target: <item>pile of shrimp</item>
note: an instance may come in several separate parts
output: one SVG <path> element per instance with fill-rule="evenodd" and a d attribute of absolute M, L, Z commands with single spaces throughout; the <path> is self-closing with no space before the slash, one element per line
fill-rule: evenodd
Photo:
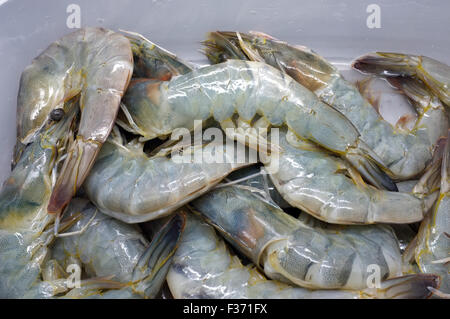
<path fill-rule="evenodd" d="M 210 32 L 201 44 L 210 64 L 202 67 L 186 61 L 135 32 L 86 27 L 64 36 L 45 49 L 22 73 L 17 102 L 17 140 L 12 161 L 12 171 L 0 191 L 0 298 L 354 298 L 450 298 L 450 223 L 450 66 L 431 58 L 410 54 L 375 52 L 357 58 L 351 65 L 366 77 L 355 83 L 347 81 L 334 65 L 308 47 L 289 44 L 261 32 Z M 415 109 L 416 116 L 402 116 L 395 126 L 380 114 L 380 101 L 369 84 L 376 80 L 385 81 L 397 95 Z"/>

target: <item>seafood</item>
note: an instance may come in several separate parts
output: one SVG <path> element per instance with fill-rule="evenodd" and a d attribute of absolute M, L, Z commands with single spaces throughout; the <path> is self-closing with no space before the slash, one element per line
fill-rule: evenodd
<path fill-rule="evenodd" d="M 133 58 L 129 40 L 120 34 L 101 28 L 83 28 L 67 35 L 52 44 L 33 61 L 22 73 L 18 96 L 17 115 L 18 119 L 17 130 L 18 140 L 15 153 L 15 161 L 17 161 L 23 148 L 35 139 L 36 134 L 46 121 L 53 110 L 61 108 L 67 113 L 64 102 L 78 95 L 80 100 L 81 118 L 76 138 L 68 147 L 67 156 L 49 202 L 48 209 L 49 213 L 59 213 L 82 184 L 92 165 L 100 148 L 112 129 L 119 107 L 120 100 L 129 83 L 133 69 Z"/>
<path fill-rule="evenodd" d="M 172 265 L 167 276 L 167 281 L 171 292 L 175 298 L 215 298 L 219 299 L 230 298 L 274 299 L 275 298 L 294 299 L 321 298 L 425 298 L 431 294 L 426 287 L 437 287 L 438 283 L 434 275 L 411 275 L 387 280 L 380 283 L 380 289 L 368 288 L 364 290 L 312 290 L 292 286 L 273 280 L 268 280 L 252 265 L 243 265 L 237 256 L 232 255 L 223 241 L 216 233 L 213 228 L 197 216 L 187 213 L 186 226 L 179 247 L 175 253 Z"/>
<path fill-rule="evenodd" d="M 282 129 L 279 134 L 280 146 L 284 149 L 273 169 L 270 162 L 264 164 L 274 185 L 285 200 L 293 206 L 301 209 L 317 218 L 330 223 L 345 224 L 400 223 L 410 223 L 420 221 L 431 207 L 438 196 L 437 191 L 430 194 L 422 194 L 391 192 L 377 189 L 364 183 L 359 175 L 351 165 L 309 142 L 288 135 Z"/>
<path fill-rule="evenodd" d="M 191 64 L 181 59 L 174 54 L 159 46 L 137 33 L 124 31 L 131 44 L 134 58 L 134 65 L 133 78 L 128 86 L 131 88 L 141 81 L 149 81 L 150 79 L 162 81 L 169 81 L 172 77 L 185 74 L 190 72 L 195 68 Z M 134 122 L 125 105 L 121 102 L 121 109 L 115 123 L 127 131 L 144 136 L 147 135 Z"/>
<path fill-rule="evenodd" d="M 93 279 L 93 284 L 85 283 L 82 287 L 73 289 L 65 294 L 66 298 L 82 297 L 131 298 L 154 298 L 159 292 L 164 281 L 184 226 L 184 216 L 179 214 L 174 216 L 154 237 L 150 244 L 137 226 L 126 224 L 103 214 L 87 200 L 75 197 L 70 203 L 65 214 L 67 219 L 80 213 L 82 218 L 67 230 L 72 232 L 83 231 L 79 235 L 58 238 L 52 246 L 50 262 L 56 262 L 64 269 L 73 264 L 79 265 L 90 278 L 107 278 L 123 284 L 117 289 L 104 291 L 99 288 L 99 284 Z"/>
<path fill-rule="evenodd" d="M 123 100 L 124 107 L 122 109 L 130 121 L 129 127 L 134 128 L 131 132 L 142 135 L 141 141 L 170 134 L 177 128 L 194 129 L 195 120 L 202 121 L 212 118 L 218 122 L 232 138 L 244 143 L 247 137 L 256 139 L 260 150 L 267 151 L 264 135 L 259 133 L 255 128 L 265 128 L 286 124 L 295 134 L 305 139 L 312 141 L 349 160 L 369 182 L 380 188 L 395 190 L 395 185 L 383 170 L 383 163 L 360 138 L 356 129 L 344 116 L 329 106 L 319 101 L 314 94 L 271 66 L 258 62 L 231 60 L 224 63 L 204 67 L 166 81 L 147 80 L 138 81 L 128 89 Z M 232 118 L 237 112 L 239 116 L 238 123 L 240 129 L 228 132 L 236 126 Z"/>
<path fill-rule="evenodd" d="M 429 89 L 444 103 L 450 107 L 450 66 L 429 57 L 399 53 L 379 52 L 374 52 L 362 56 L 356 59 L 353 63 L 354 68 L 363 72 L 368 73 L 386 76 L 405 76 L 417 78 L 424 82 Z"/>
<path fill-rule="evenodd" d="M 134 64 L 133 77 L 140 78 L 157 79 L 163 81 L 168 81 L 174 76 L 185 74 L 193 70 L 194 68 L 190 63 L 181 59 L 174 54 L 155 44 L 141 35 L 135 32 L 123 31 L 130 42 L 133 55 Z"/>
<path fill-rule="evenodd" d="M 211 33 L 206 52 L 215 65 L 198 68 L 136 33 L 118 34 L 102 28 L 82 28 L 53 43 L 23 71 L 19 88 L 17 135 L 12 172 L 0 193 L 0 298 L 390 298 L 449 297 L 448 258 L 449 239 L 448 204 L 450 153 L 450 131 L 444 103 L 448 104 L 448 69 L 425 57 L 407 56 L 389 55 L 388 61 L 365 57 L 369 71 L 380 72 L 381 65 L 396 63 L 387 80 L 407 96 L 420 114 L 412 131 L 386 124 L 360 92 L 344 80 L 332 65 L 307 48 L 291 46 L 263 34 Z M 394 181 L 418 176 L 425 173 L 413 189 L 400 194 Z M 204 123 L 209 126 L 200 139 L 196 134 Z M 418 62 L 413 67 L 398 66 L 406 61 Z M 236 249 L 234 256 L 220 235 Z M 425 215 L 417 236 L 414 230 Z"/>
<path fill-rule="evenodd" d="M 450 247 L 450 130 L 449 132 L 445 148 L 443 152 L 442 164 L 438 160 L 429 170 L 439 172 L 442 165 L 441 171 L 441 175 L 440 196 L 433 209 L 425 218 L 420 227 L 415 248 L 415 260 L 422 273 L 431 273 L 441 276 L 441 281 L 440 292 L 435 293 L 439 296 L 443 295 L 448 298 L 450 297 L 450 282 L 449 271 L 450 255 L 449 257 Z M 434 174 L 423 177 L 426 179 Z"/>
<path fill-rule="evenodd" d="M 147 221 L 165 216 L 197 197 L 208 191 L 228 174 L 241 167 L 249 165 L 248 158 L 239 159 L 237 151 L 227 152 L 227 145 L 235 146 L 233 142 L 213 141 L 208 143 L 196 145 L 187 145 L 183 150 L 183 156 L 177 159 L 163 155 L 149 156 L 143 152 L 143 143 L 133 140 L 127 144 L 116 127 L 103 147 L 92 169 L 83 186 L 89 199 L 104 213 L 128 223 L 134 223 Z M 182 149 L 175 145 L 171 149 Z"/>
<path fill-rule="evenodd" d="M 295 284 L 303 287 L 317 289 L 365 289 L 370 273 L 369 268 L 375 265 L 379 271 L 380 281 L 401 275 L 401 257 L 399 247 L 392 229 L 384 225 L 347 226 L 333 225 L 316 227 L 312 226 L 285 213 L 278 207 L 253 195 L 251 191 L 237 187 L 233 185 L 216 189 L 189 203 L 194 211 L 200 214 L 223 235 L 235 247 L 265 272 L 269 278 Z"/>
<path fill-rule="evenodd" d="M 226 59 L 236 59 L 263 61 L 279 69 L 292 77 L 301 84 L 315 93 L 320 99 L 340 112 L 351 121 L 361 135 L 361 138 L 386 166 L 392 179 L 404 180 L 413 178 L 422 173 L 432 156 L 433 149 L 439 137 L 445 134 L 448 128 L 448 121 L 444 107 L 437 97 L 420 83 L 406 79 L 396 79 L 397 84 L 411 100 L 418 113 L 418 118 L 413 129 L 409 131 L 397 129 L 381 117 L 370 103 L 363 97 L 355 86 L 343 79 L 336 68 L 323 58 L 308 48 L 300 46 L 293 46 L 261 33 L 244 34 L 235 32 L 211 32 L 205 42 L 207 56 L 214 63 L 219 63 Z"/>
<path fill-rule="evenodd" d="M 417 232 L 413 230 L 411 226 L 408 224 L 390 224 L 390 225 L 393 229 L 396 235 L 402 255 L 405 252 L 409 244 L 413 241 L 416 236 Z"/>
<path fill-rule="evenodd" d="M 240 169 L 226 177 L 216 188 L 232 185 L 237 185 L 238 187 L 250 190 L 254 195 L 259 196 L 264 200 L 271 202 L 283 209 L 293 208 L 289 203 L 285 201 L 281 194 L 280 194 L 271 180 L 268 176 L 269 175 L 262 165 L 258 164 L 243 168 Z"/>
<path fill-rule="evenodd" d="M 90 227 L 81 235 L 55 239 L 54 229 L 55 215 L 47 213 L 47 205 L 57 178 L 59 164 L 75 127 L 75 119 L 78 112 L 76 105 L 66 106 L 70 111 L 60 119 L 47 121 L 33 142 L 26 146 L 19 161 L 5 183 L 0 196 L 0 297 L 7 298 L 89 297 L 98 296 L 111 297 L 136 296 L 139 289 L 148 296 L 152 296 L 162 282 L 178 237 L 181 229 L 179 222 L 163 231 L 158 240 L 146 248 L 134 242 L 124 242 L 119 238 L 115 241 L 111 239 L 132 226 L 126 225 L 118 226 L 120 222 L 98 217 Z M 71 290 L 60 265 L 52 260 L 46 262 L 52 254 L 50 250 L 53 242 L 64 247 L 64 254 L 69 251 L 67 243 L 72 243 L 72 247 L 78 248 L 77 253 L 82 252 L 81 258 L 94 253 L 102 262 L 91 264 L 97 275 L 110 271 L 107 275 L 121 275 L 126 270 L 119 271 L 120 258 L 127 257 L 126 253 L 131 253 L 133 247 L 142 250 L 142 258 L 137 261 L 139 268 L 132 276 L 136 283 L 124 285 L 104 278 L 94 278 L 82 281 L 81 287 Z M 76 230 L 81 224 L 76 223 L 78 209 L 87 215 L 79 223 L 91 217 L 93 208 L 86 209 L 86 202 L 76 201 L 67 208 L 73 209 L 60 225 L 62 230 L 71 226 Z M 119 258 L 116 261 L 106 262 L 107 257 Z M 113 245 L 109 249 L 105 250 L 107 244 Z M 114 247 L 114 243 L 120 243 L 119 247 Z M 76 100 L 66 102 L 76 104 Z M 121 247 L 125 252 L 118 253 Z M 131 295 L 130 287 L 134 289 Z M 89 248 L 85 250 L 83 244 Z"/>
<path fill-rule="evenodd" d="M 6 181 L 0 194 L 0 298 L 19 298 L 24 296 L 26 292 L 39 290 L 43 284 L 40 279 L 41 266 L 48 254 L 48 246 L 54 238 L 53 229 L 49 228 L 56 216 L 47 213 L 47 206 L 56 178 L 58 162 L 63 155 L 69 139 L 70 133 L 73 129 L 77 112 L 77 105 L 68 105 L 69 112 L 59 121 L 50 120 L 46 122 L 32 142 L 25 147 L 17 164 Z M 76 101 L 70 101 L 66 103 L 76 104 Z"/>

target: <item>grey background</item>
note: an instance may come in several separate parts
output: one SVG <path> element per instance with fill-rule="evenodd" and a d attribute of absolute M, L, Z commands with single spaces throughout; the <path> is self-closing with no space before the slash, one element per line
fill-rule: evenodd
<path fill-rule="evenodd" d="M 198 50 L 206 32 L 217 29 L 246 31 L 251 30 L 262 31 L 294 44 L 306 45 L 331 60 L 345 70 L 352 59 L 369 51 L 392 51 L 423 54 L 450 64 L 449 24 L 450 1 L 372 0 L 354 1 L 318 0 L 313 1 L 239 0 L 226 1 L 204 0 L 155 0 L 151 1 L 61 0 L 30 1 L 22 0 L 0 0 L 0 147 L 0 184 L 8 176 L 10 168 L 10 161 L 15 140 L 16 99 L 20 75 L 25 66 L 54 40 L 71 31 L 66 25 L 67 16 L 66 9 L 69 4 L 78 4 L 81 8 L 81 26 L 102 26 L 115 30 L 122 29 L 136 31 L 185 59 L 204 64 L 204 59 Z M 372 3 L 378 4 L 381 9 L 381 29 L 369 29 L 366 25 L 367 16 L 366 7 Z"/>

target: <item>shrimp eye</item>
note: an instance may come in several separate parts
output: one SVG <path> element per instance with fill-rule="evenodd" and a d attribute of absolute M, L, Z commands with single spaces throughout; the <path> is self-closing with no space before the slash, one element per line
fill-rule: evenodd
<path fill-rule="evenodd" d="M 220 63 L 221 62 L 225 62 L 227 59 L 227 58 L 226 54 L 222 53 L 220 53 L 218 57 Z"/>
<path fill-rule="evenodd" d="M 62 108 L 59 108 L 52 110 L 50 114 L 50 119 L 54 121 L 60 121 L 63 117 L 65 114 L 64 110 Z"/>

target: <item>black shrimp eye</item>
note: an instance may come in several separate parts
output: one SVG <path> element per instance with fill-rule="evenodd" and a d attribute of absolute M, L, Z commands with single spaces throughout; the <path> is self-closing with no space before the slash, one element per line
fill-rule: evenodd
<path fill-rule="evenodd" d="M 52 110 L 50 114 L 50 119 L 54 121 L 60 121 L 63 117 L 65 114 L 64 110 L 62 108 L 59 108 Z"/>
<path fill-rule="evenodd" d="M 220 62 L 225 62 L 227 60 L 227 56 L 223 53 L 220 53 L 218 57 Z"/>

